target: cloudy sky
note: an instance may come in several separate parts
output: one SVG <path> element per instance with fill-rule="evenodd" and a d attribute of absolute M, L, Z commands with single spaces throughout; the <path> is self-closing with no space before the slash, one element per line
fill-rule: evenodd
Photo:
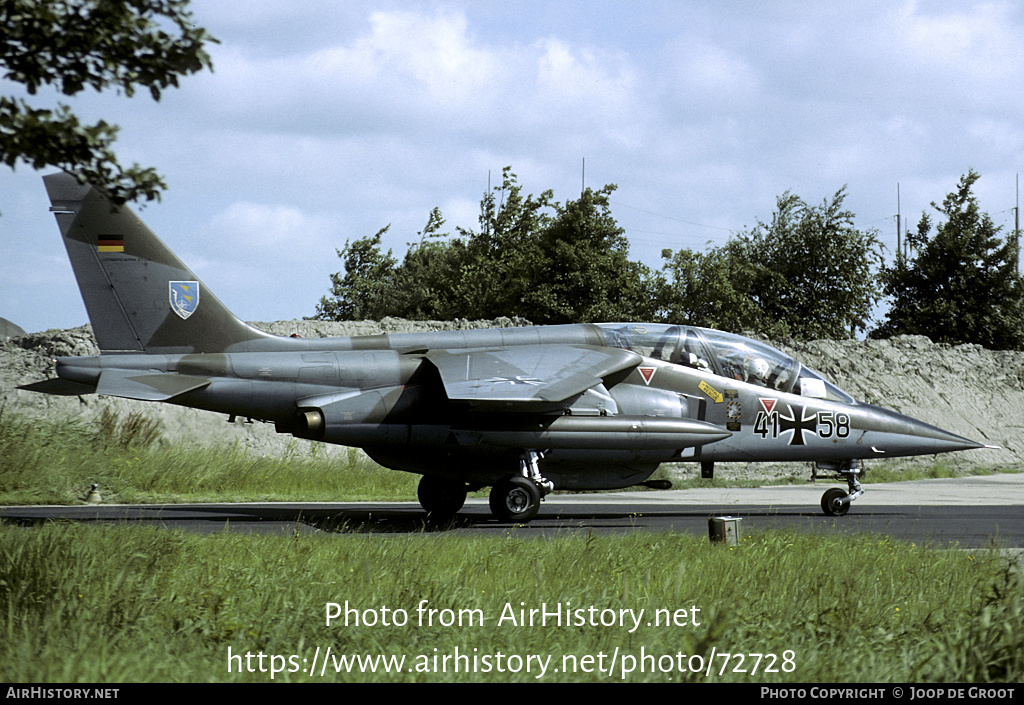
<path fill-rule="evenodd" d="M 998 223 L 1012 229 L 1017 175 L 1024 167 L 1024 4 L 1011 0 L 993 2 L 860 0 L 851 3 L 670 0 L 637 2 L 467 1 L 459 2 L 192 0 L 195 20 L 221 41 L 211 48 L 215 72 L 192 76 L 156 104 L 147 96 L 85 95 L 70 102 L 83 118 L 120 124 L 119 159 L 157 167 L 170 187 L 161 201 L 136 210 L 228 306 L 247 321 L 311 316 L 341 264 L 335 249 L 391 224 L 386 245 L 401 256 L 438 205 L 450 229 L 475 226 L 482 193 L 510 165 L 528 194 L 552 189 L 558 202 L 578 197 L 584 174 L 587 187 L 616 183 L 612 212 L 629 237 L 633 258 L 658 268 L 662 248 L 703 248 L 770 217 L 777 197 L 788 190 L 815 204 L 846 186 L 858 227 L 876 229 L 892 253 L 896 239 L 897 183 L 905 222 L 915 221 L 971 167 L 982 175 L 976 189 L 982 207 Z M 78 325 L 88 321 L 38 173 L 22 165 L 15 171 L 0 167 L 0 315 L 31 331 Z M 17 94 L 17 86 L 0 80 L 0 95 Z M 41 93 L 34 102 L 46 108 L 56 101 Z"/>

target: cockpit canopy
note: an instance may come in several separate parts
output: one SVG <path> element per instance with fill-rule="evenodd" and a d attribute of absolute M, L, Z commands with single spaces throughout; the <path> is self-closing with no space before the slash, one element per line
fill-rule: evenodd
<path fill-rule="evenodd" d="M 853 397 L 827 381 L 820 375 L 777 349 L 746 337 L 705 328 L 663 324 L 603 323 L 597 324 L 605 336 L 608 345 L 635 352 L 644 356 L 698 369 L 730 379 L 746 382 L 782 392 L 855 404 Z"/>

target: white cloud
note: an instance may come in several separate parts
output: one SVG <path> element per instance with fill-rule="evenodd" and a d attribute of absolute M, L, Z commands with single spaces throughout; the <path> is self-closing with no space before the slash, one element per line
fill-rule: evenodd
<path fill-rule="evenodd" d="M 669 54 L 669 63 L 666 73 L 669 78 L 667 90 L 676 94 L 679 105 L 688 107 L 691 112 L 713 114 L 725 110 L 733 112 L 738 108 L 751 105 L 762 98 L 763 80 L 758 69 L 750 62 L 750 58 L 727 46 L 722 45 L 704 37 L 688 35 L 681 39 Z"/>
<path fill-rule="evenodd" d="M 235 202 L 213 217 L 209 225 L 209 230 L 214 236 L 209 241 L 216 244 L 216 250 L 230 253 L 234 256 L 244 260 L 271 257 L 277 260 L 303 260 L 313 253 L 329 250 L 328 238 L 335 226 L 327 216 L 308 214 L 293 206 L 245 202 Z"/>
<path fill-rule="evenodd" d="M 912 1 L 899 8 L 893 29 L 893 59 L 898 62 L 898 75 L 905 79 L 902 83 L 904 95 L 911 97 L 929 93 L 932 100 L 963 101 L 963 110 L 972 112 L 980 108 L 1002 107 L 1020 114 L 1019 87 L 1024 74 L 1024 46 L 1020 41 L 1021 8 L 1018 3 L 998 2 L 956 4 L 953 8 Z"/>
<path fill-rule="evenodd" d="M 496 136 L 528 130 L 532 137 L 550 138 L 552 130 L 612 125 L 605 133 L 621 137 L 635 105 L 635 72 L 620 52 L 602 52 L 552 36 L 525 42 L 507 41 L 489 44 L 474 37 L 465 12 L 373 12 L 365 32 L 351 41 L 302 53 L 262 57 L 225 46 L 215 58 L 217 81 L 209 81 L 203 97 L 233 126 L 271 126 L 290 132 L 362 134 L 401 134 L 410 139 L 421 139 L 425 131 Z"/>

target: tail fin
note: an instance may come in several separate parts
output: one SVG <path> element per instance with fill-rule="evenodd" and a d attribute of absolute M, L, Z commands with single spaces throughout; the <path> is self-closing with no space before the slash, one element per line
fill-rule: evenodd
<path fill-rule="evenodd" d="M 141 352 L 157 354 L 223 352 L 247 349 L 256 340 L 273 337 L 252 328 L 234 316 L 128 207 L 115 205 L 97 188 L 81 184 L 74 175 L 59 173 L 43 177 L 99 347 L 104 352 Z"/>

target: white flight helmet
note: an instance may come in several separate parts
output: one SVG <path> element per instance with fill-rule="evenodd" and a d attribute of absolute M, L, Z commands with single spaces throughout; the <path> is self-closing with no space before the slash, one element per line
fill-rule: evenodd
<path fill-rule="evenodd" d="M 744 365 L 748 381 L 759 381 L 762 383 L 766 382 L 770 371 L 770 367 L 766 360 L 759 357 L 755 357 L 746 359 Z"/>

